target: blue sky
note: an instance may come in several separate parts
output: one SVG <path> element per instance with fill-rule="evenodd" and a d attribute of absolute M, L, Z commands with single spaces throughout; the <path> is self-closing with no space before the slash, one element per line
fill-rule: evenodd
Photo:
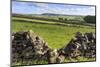
<path fill-rule="evenodd" d="M 73 15 L 95 15 L 95 7 L 93 6 L 85 6 L 73 5 L 65 4 L 67 5 L 63 4 L 52 4 L 48 3 L 50 4 L 46 3 L 42 3 L 28 2 L 20 2 L 12 1 L 12 13 L 27 14 L 35 14 L 50 13 L 60 14 Z"/>

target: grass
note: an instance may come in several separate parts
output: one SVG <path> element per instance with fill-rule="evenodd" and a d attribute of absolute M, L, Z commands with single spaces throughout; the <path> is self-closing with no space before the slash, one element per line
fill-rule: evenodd
<path fill-rule="evenodd" d="M 12 31 L 15 32 L 23 30 L 33 30 L 36 34 L 40 36 L 48 43 L 50 47 L 55 48 L 60 48 L 66 45 L 75 35 L 75 33 L 79 31 L 84 33 L 85 32 L 96 32 L 94 31 L 96 30 L 91 27 L 81 27 L 83 28 L 79 27 L 75 27 L 65 26 L 56 25 L 42 24 L 37 24 L 33 22 L 34 23 L 23 22 L 17 21 L 13 21 L 12 24 Z"/>

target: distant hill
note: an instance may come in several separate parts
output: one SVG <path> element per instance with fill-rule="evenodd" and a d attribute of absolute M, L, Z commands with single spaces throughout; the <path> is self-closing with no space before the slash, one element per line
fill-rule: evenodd
<path fill-rule="evenodd" d="M 59 14 L 47 13 L 44 13 L 40 15 L 44 15 L 53 16 L 61 16 L 63 14 Z"/>
<path fill-rule="evenodd" d="M 86 16 L 84 15 L 70 15 L 60 14 L 48 13 L 44 13 L 40 15 L 52 16 Z"/>

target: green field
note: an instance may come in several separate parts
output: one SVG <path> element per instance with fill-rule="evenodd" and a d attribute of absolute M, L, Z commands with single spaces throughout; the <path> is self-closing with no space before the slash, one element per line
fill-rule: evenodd
<path fill-rule="evenodd" d="M 33 20 L 31 24 L 29 20 L 29 22 L 19 21 L 14 21 L 13 19 L 12 24 L 12 30 L 13 32 L 25 30 L 32 30 L 38 35 L 44 39 L 49 45 L 50 47 L 55 48 L 60 48 L 66 45 L 75 35 L 75 33 L 79 31 L 84 33 L 87 32 L 95 32 L 95 28 L 90 26 L 85 26 L 81 25 L 79 26 L 75 26 L 74 24 L 70 26 L 66 25 L 68 24 L 62 24 L 64 25 L 60 24 L 56 25 L 57 23 L 58 22 L 53 22 L 47 21 L 49 22 L 38 20 Z M 47 24 L 42 24 L 42 23 L 46 23 Z"/>

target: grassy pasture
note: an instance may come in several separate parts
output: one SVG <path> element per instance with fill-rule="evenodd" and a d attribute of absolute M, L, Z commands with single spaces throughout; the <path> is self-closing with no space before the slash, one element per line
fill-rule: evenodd
<path fill-rule="evenodd" d="M 87 26 L 83 26 L 81 25 L 80 27 L 76 26 L 77 27 L 73 26 L 69 26 L 65 25 L 66 26 L 60 25 L 55 25 L 56 24 L 58 23 L 56 22 L 52 22 L 48 21 L 49 22 L 37 20 L 33 20 L 32 23 L 28 23 L 31 21 L 27 22 L 21 21 L 12 21 L 12 29 L 14 32 L 24 30 L 32 30 L 37 34 L 43 38 L 47 43 L 48 41 L 49 46 L 53 48 L 60 48 L 64 46 L 74 37 L 75 33 L 79 31 L 84 33 L 85 32 L 95 32 L 95 28 L 94 28 Z M 42 23 L 48 23 L 46 24 L 40 24 Z M 53 24 L 54 23 L 54 25 Z"/>

